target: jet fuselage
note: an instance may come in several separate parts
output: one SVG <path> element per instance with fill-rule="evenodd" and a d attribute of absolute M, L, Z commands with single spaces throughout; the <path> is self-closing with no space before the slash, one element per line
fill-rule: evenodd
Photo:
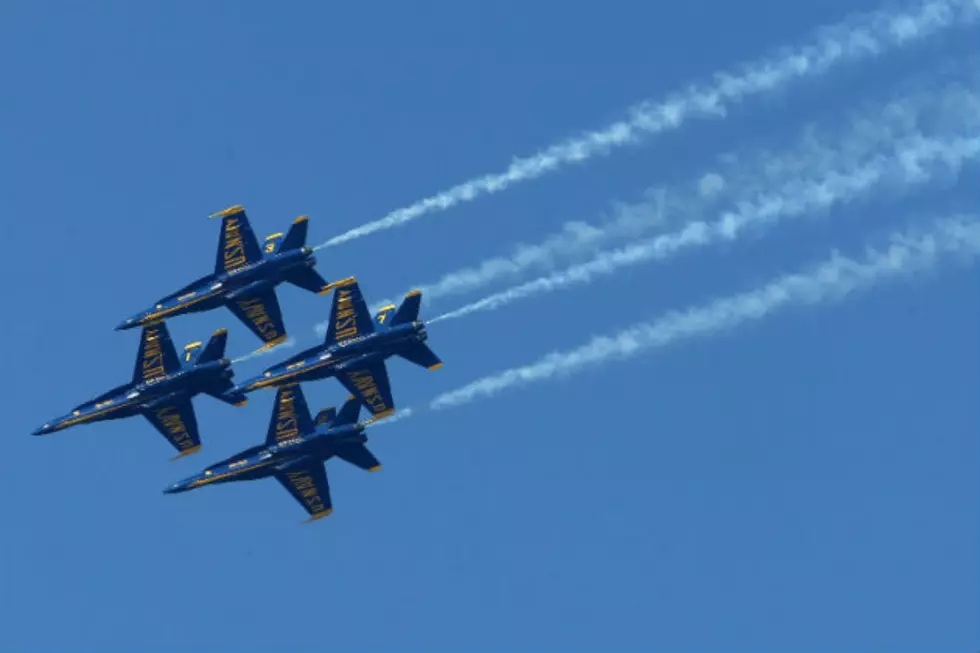
<path fill-rule="evenodd" d="M 213 388 L 220 388 L 224 380 L 231 379 L 234 374 L 229 359 L 216 361 L 185 367 L 171 374 L 164 374 L 136 384 L 127 384 L 117 387 L 95 399 L 75 407 L 69 414 L 57 418 L 34 431 L 33 435 L 46 435 L 79 424 L 128 417 L 179 398 L 192 397 Z"/>
<path fill-rule="evenodd" d="M 306 464 L 312 461 L 325 462 L 335 455 L 337 447 L 352 443 L 363 443 L 367 440 L 362 423 L 329 428 L 322 428 L 305 435 L 300 435 L 280 441 L 273 445 L 262 445 L 253 447 L 214 465 L 195 475 L 167 487 L 164 492 L 168 494 L 181 493 L 207 485 L 266 478 L 280 471 L 285 471 L 297 464 Z"/>
<path fill-rule="evenodd" d="M 399 325 L 337 343 L 310 348 L 277 365 L 270 367 L 261 375 L 248 380 L 234 389 L 239 392 L 248 392 L 263 388 L 270 388 L 293 383 L 325 379 L 333 376 L 337 370 L 351 368 L 395 355 L 402 345 L 412 342 L 424 342 L 429 338 L 422 320 Z"/>
<path fill-rule="evenodd" d="M 115 330 L 125 330 L 142 326 L 155 321 L 185 314 L 211 310 L 250 293 L 272 288 L 283 282 L 285 274 L 294 269 L 315 266 L 317 261 L 312 248 L 305 246 L 301 248 L 274 254 L 254 263 L 244 265 L 231 271 L 205 276 L 182 289 L 160 300 L 152 307 L 138 313 L 119 324 Z"/>

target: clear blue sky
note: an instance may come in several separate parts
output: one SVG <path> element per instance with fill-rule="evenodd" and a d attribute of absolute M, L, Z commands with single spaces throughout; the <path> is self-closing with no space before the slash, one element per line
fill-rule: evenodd
<path fill-rule="evenodd" d="M 335 514 L 314 524 L 274 480 L 164 496 L 164 486 L 264 438 L 274 393 L 256 393 L 245 409 L 196 399 L 204 450 L 176 463 L 166 442 L 141 418 L 81 427 L 44 439 L 29 435 L 41 422 L 130 377 L 139 334 L 112 330 L 121 319 L 211 269 L 218 232 L 208 213 L 243 203 L 260 235 L 283 230 L 296 215 L 309 214 L 312 241 L 317 242 L 585 129 L 600 127 L 643 98 L 655 98 L 788 43 L 873 2 L 554 2 L 268 3 L 250 1 L 51 3 L 24 1 L 0 4 L 0 230 L 4 279 L 2 410 L 5 421 L 0 554 L 0 649 L 12 651 L 822 651 L 977 650 L 980 445 L 980 294 L 975 270 L 953 266 L 828 307 L 788 311 L 743 328 L 440 413 L 428 413 L 368 433 L 384 468 L 378 475 L 330 462 Z M 952 37 L 748 104 L 726 121 L 693 122 L 675 133 L 406 226 L 321 252 L 319 269 L 328 279 L 357 275 L 370 302 L 550 233 L 567 219 L 595 220 L 611 200 L 636 198 L 645 187 L 700 173 L 711 156 L 754 139 L 788 139 L 806 119 L 829 119 L 862 93 L 926 67 L 969 41 Z M 871 203 L 838 220 L 788 227 L 738 247 L 712 249 L 497 312 L 432 326 L 431 343 L 447 364 L 434 374 L 395 360 L 390 367 L 396 401 L 407 408 L 488 373 L 685 305 L 732 293 L 887 232 L 906 208 L 942 210 L 978 195 L 968 182 L 916 196 L 916 202 Z M 233 355 L 253 350 L 258 342 L 227 311 L 217 311 L 169 323 L 179 346 L 227 326 Z M 279 292 L 289 330 L 309 346 L 331 300 L 286 287 Z M 328 381 L 305 387 L 313 410 L 343 401 L 341 385 Z M 239 379 L 274 361 L 269 357 L 240 365 Z M 469 298 L 422 307 L 429 317 Z"/>

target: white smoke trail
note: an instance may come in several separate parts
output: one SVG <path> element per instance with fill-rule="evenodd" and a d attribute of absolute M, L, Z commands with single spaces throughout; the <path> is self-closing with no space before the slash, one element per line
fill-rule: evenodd
<path fill-rule="evenodd" d="M 924 124 L 937 125 L 942 129 L 978 123 L 977 107 L 980 97 L 974 90 L 980 82 L 980 57 L 972 57 L 956 66 L 954 81 L 937 80 L 934 70 L 926 79 L 917 79 L 906 89 L 886 100 L 864 103 L 845 118 L 846 127 L 805 128 L 793 146 L 777 151 L 761 151 L 721 156 L 721 166 L 702 174 L 681 189 L 671 188 L 671 202 L 666 206 L 669 217 L 702 215 L 735 193 L 743 197 L 770 192 L 774 185 L 784 185 L 805 173 L 812 176 L 838 174 L 840 170 L 857 166 L 861 160 L 902 138 L 908 138 L 920 132 Z M 534 245 L 519 245 L 511 256 L 489 258 L 474 266 L 450 272 L 434 283 L 412 285 L 422 291 L 429 303 L 439 298 L 469 292 L 505 278 L 513 278 L 533 268 L 552 269 L 559 258 L 575 258 L 614 239 L 631 238 L 664 226 L 665 192 L 650 189 L 645 194 L 656 199 L 631 204 L 616 203 L 612 219 L 594 225 L 579 221 L 565 223 L 559 232 Z M 374 305 L 373 310 L 394 302 L 387 298 Z"/>
<path fill-rule="evenodd" d="M 719 72 L 715 74 L 713 83 L 703 87 L 693 86 L 663 101 L 642 103 L 629 110 L 630 117 L 603 128 L 549 147 L 539 154 L 514 161 L 504 172 L 484 175 L 397 210 L 380 219 L 350 230 L 319 245 L 316 249 L 333 246 L 406 223 L 434 211 L 443 210 L 486 194 L 498 193 L 517 183 L 537 178 L 573 163 L 580 163 L 651 135 L 678 128 L 691 117 L 724 117 L 727 105 L 760 93 L 777 89 L 795 80 L 817 76 L 840 64 L 882 54 L 890 49 L 914 43 L 954 26 L 971 23 L 980 15 L 980 2 L 976 0 L 924 0 L 902 11 L 883 10 L 846 19 L 841 23 L 819 29 L 812 43 L 747 65 L 738 73 Z"/>
<path fill-rule="evenodd" d="M 369 423 L 368 428 L 375 428 L 397 422 L 412 416 L 414 414 L 414 410 L 410 407 L 399 410 L 394 414 L 389 417 L 384 418 L 376 422 Z"/>
<path fill-rule="evenodd" d="M 267 349 L 259 349 L 247 354 L 231 360 L 232 364 L 237 364 L 257 357 L 262 356 L 285 349 L 293 347 L 296 343 L 296 339 L 290 336 L 287 340 L 274 347 Z"/>
<path fill-rule="evenodd" d="M 892 157 L 880 155 L 868 164 L 849 170 L 837 171 L 823 177 L 789 184 L 778 193 L 762 197 L 757 203 L 744 203 L 738 212 L 727 212 L 715 222 L 698 221 L 690 223 L 680 230 L 599 254 L 589 261 L 494 294 L 432 319 L 429 323 L 462 317 L 476 312 L 495 310 L 513 302 L 579 284 L 591 283 L 597 276 L 611 274 L 623 268 L 655 260 L 662 260 L 683 250 L 737 239 L 747 228 L 773 224 L 783 219 L 803 216 L 815 211 L 824 211 L 836 204 L 846 203 L 871 193 L 879 194 L 891 188 L 907 189 L 910 185 L 922 185 L 932 180 L 940 167 L 956 175 L 965 162 L 980 158 L 980 136 L 969 137 L 963 136 L 942 140 L 925 138 L 920 135 L 901 142 Z"/>
<path fill-rule="evenodd" d="M 552 353 L 529 365 L 514 368 L 488 376 L 435 398 L 429 407 L 437 409 L 469 403 L 481 397 L 489 397 L 507 389 L 572 373 L 612 360 L 623 359 L 697 335 L 709 335 L 733 328 L 747 321 L 760 319 L 779 309 L 795 304 L 811 305 L 840 298 L 884 280 L 931 266 L 940 255 L 959 253 L 973 257 L 980 253 L 980 223 L 975 216 L 951 218 L 937 223 L 932 231 L 917 237 L 910 233 L 893 235 L 889 246 L 883 252 L 868 248 L 865 260 L 852 260 L 834 252 L 830 258 L 808 273 L 787 275 L 753 291 L 720 299 L 704 306 L 671 312 L 655 322 L 639 324 L 613 335 L 596 337 L 583 346 L 569 351 Z"/>

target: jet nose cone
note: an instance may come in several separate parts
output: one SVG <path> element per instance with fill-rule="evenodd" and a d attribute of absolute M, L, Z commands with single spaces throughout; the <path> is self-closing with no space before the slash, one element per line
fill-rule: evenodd
<path fill-rule="evenodd" d="M 54 431 L 54 427 L 50 424 L 44 424 L 44 425 L 36 429 L 32 433 L 32 435 L 39 436 L 48 434 Z"/>
<path fill-rule="evenodd" d="M 175 483 L 166 487 L 163 491 L 164 494 L 173 494 L 181 492 L 184 489 L 182 483 Z"/>
<path fill-rule="evenodd" d="M 126 330 L 132 328 L 136 326 L 137 322 L 135 318 L 128 318 L 115 327 L 115 331 L 119 331 Z"/>

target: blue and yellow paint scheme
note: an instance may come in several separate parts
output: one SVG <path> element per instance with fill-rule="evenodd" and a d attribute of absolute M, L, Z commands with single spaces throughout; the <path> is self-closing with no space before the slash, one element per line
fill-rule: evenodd
<path fill-rule="evenodd" d="M 243 206 L 233 206 L 211 216 L 221 218 L 221 228 L 214 272 L 199 279 L 157 301 L 153 306 L 123 321 L 115 329 L 123 330 L 150 325 L 178 315 L 206 311 L 225 306 L 264 343 L 260 350 L 268 349 L 284 342 L 287 335 L 275 288 L 283 281 L 317 294 L 326 294 L 334 287 L 325 281 L 314 268 L 316 261 L 312 248 L 306 246 L 308 219 L 305 215 L 296 219 L 285 237 L 280 233 L 270 235 L 261 248 Z"/>
<path fill-rule="evenodd" d="M 247 402 L 245 395 L 234 391 L 233 372 L 230 361 L 225 358 L 227 330 L 217 330 L 206 345 L 197 342 L 186 345 L 183 357 L 179 357 L 164 322 L 143 327 L 132 380 L 72 409 L 68 414 L 53 420 L 34 431 L 33 435 L 48 435 L 76 425 L 124 418 L 141 414 L 158 430 L 179 453 L 177 458 L 200 451 L 201 442 L 196 416 L 191 400 L 196 394 L 204 393 L 231 405 L 240 406 Z"/>
<path fill-rule="evenodd" d="M 249 448 L 209 467 L 200 473 L 167 487 L 163 493 L 176 494 L 209 485 L 274 477 L 300 504 L 308 513 L 311 521 L 331 515 L 333 505 L 324 462 L 335 456 L 371 473 L 380 469 L 381 464 L 366 447 L 365 423 L 357 423 L 361 405 L 357 399 L 349 399 L 338 412 L 334 407 L 323 409 L 313 420 L 300 384 L 278 387 L 273 411 L 264 444 Z"/>
<path fill-rule="evenodd" d="M 337 282 L 324 344 L 303 351 L 266 370 L 262 374 L 236 386 L 236 392 L 247 393 L 255 390 L 334 377 L 378 419 L 392 414 L 395 410 L 386 364 L 388 357 L 398 356 L 430 370 L 441 368 L 442 362 L 425 343 L 428 337 L 424 322 L 418 320 L 422 293 L 417 290 L 408 293 L 400 306 L 389 305 L 381 309 L 372 321 L 357 280 L 351 277 Z"/>

